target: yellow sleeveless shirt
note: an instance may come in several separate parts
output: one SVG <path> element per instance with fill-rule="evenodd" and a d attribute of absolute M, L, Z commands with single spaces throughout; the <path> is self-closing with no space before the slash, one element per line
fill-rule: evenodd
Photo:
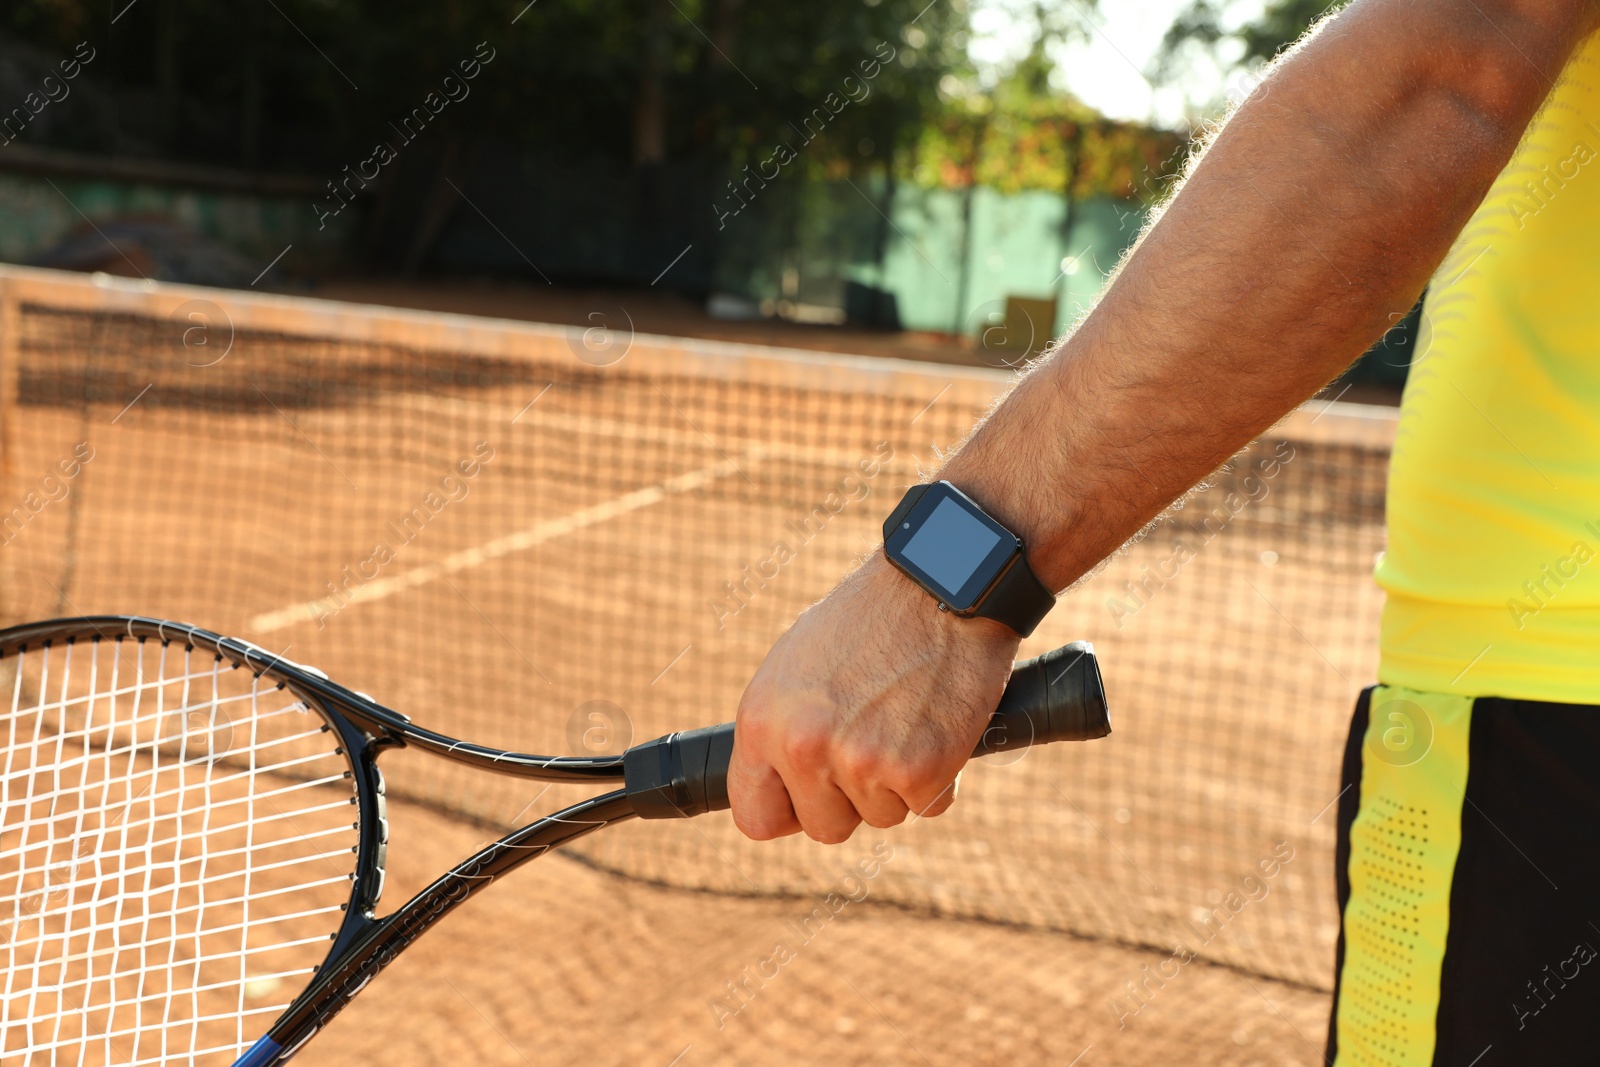
<path fill-rule="evenodd" d="M 1388 481 L 1388 545 L 1376 568 L 1377 581 L 1388 594 L 1382 621 L 1379 678 L 1384 684 L 1433 692 L 1600 704 L 1600 34 L 1581 45 L 1546 105 L 1432 281 L 1404 398 Z"/>

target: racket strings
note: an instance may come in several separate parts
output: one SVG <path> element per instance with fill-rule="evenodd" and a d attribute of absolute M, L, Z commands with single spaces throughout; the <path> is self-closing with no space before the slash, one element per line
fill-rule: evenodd
<path fill-rule="evenodd" d="M 0 654 L 0 954 L 7 972 L 0 998 L 0 1064 L 230 1063 L 293 997 L 325 954 L 349 893 L 359 829 L 349 764 L 322 718 L 277 684 L 203 650 L 155 641 L 85 641 Z"/>

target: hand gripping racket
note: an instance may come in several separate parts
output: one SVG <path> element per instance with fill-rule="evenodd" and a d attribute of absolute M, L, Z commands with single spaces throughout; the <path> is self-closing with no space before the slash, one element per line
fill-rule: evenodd
<path fill-rule="evenodd" d="M 193 1063 L 269 1067 L 291 1057 L 386 965 L 445 914 L 498 877 L 553 848 L 626 818 L 678 818 L 728 808 L 725 778 L 733 741 L 733 723 L 668 735 L 611 757 L 549 757 L 501 751 L 435 733 L 308 668 L 244 642 L 181 624 L 136 617 L 102 616 L 30 624 L 0 631 L 0 694 L 9 689 L 11 710 L 0 724 L 0 951 L 5 963 L 0 1002 L 0 1065 Z M 489 772 L 559 782 L 621 782 L 618 788 L 521 827 L 458 864 L 405 904 L 379 918 L 388 832 L 380 754 L 406 746 Z M 1109 733 L 1107 710 L 1092 647 L 1077 642 L 1018 665 L 975 755 Z"/>

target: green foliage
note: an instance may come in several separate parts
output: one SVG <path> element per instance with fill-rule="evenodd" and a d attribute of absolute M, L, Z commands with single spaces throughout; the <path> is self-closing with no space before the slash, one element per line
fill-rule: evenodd
<path fill-rule="evenodd" d="M 1030 190 L 1069 192 L 1077 200 L 1105 194 L 1116 198 L 1152 200 L 1160 194 L 1160 179 L 1176 172 L 1184 140 L 1178 133 L 1106 119 L 1071 97 L 1051 96 L 1028 99 L 1001 99 L 990 108 L 954 102 L 922 128 L 910 169 L 911 180 L 926 187 L 955 188 L 983 185 L 1008 193 Z"/>
<path fill-rule="evenodd" d="M 1326 13 L 1341 4 L 1321 0 L 1279 0 L 1269 6 L 1258 20 L 1243 27 L 1238 35 L 1245 45 L 1244 59 L 1268 61 L 1304 34 L 1309 27 Z"/>
<path fill-rule="evenodd" d="M 762 161 L 782 142 L 800 149 L 789 173 L 815 178 L 890 168 L 926 186 L 961 187 L 976 182 L 1006 191 L 1068 188 L 1080 195 L 1133 195 L 1174 151 L 1174 135 L 1104 119 L 1051 86 L 1045 43 L 1083 32 L 1081 24 L 1041 5 L 1035 48 L 993 91 L 940 95 L 939 84 L 952 72 L 968 75 L 966 10 L 960 3 L 919 0 L 818 0 L 802 5 L 758 4 L 743 0 L 537 0 L 301 0 L 133 0 L 11 0 L 0 9 L 0 33 L 44 56 L 65 55 L 85 39 L 101 53 L 84 78 L 115 103 L 110 114 L 37 130 L 57 146 L 282 170 L 334 171 L 361 159 L 486 41 L 496 57 L 471 84 L 471 98 L 449 107 L 448 133 L 465 141 L 494 140 L 546 157 L 633 163 L 646 81 L 660 85 L 662 161 L 702 160 L 718 168 Z"/>
<path fill-rule="evenodd" d="M 909 167 L 910 178 L 923 187 L 964 188 L 979 184 L 1007 193 L 1031 190 L 1066 193 L 1078 200 L 1101 195 L 1151 201 L 1161 195 L 1160 179 L 1176 172 L 1185 140 L 1174 132 L 1108 119 L 1050 83 L 1054 71 L 1047 44 L 1083 35 L 1083 22 L 1060 20 L 1060 11 L 1039 6 L 1036 10 L 1038 30 L 1031 52 L 991 89 L 979 92 L 956 78 L 943 105 L 921 129 Z"/>

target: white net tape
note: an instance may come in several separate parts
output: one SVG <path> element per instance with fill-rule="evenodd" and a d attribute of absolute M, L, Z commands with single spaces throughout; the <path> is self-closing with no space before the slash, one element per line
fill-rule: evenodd
<path fill-rule="evenodd" d="M 321 719 L 275 682 L 206 652 L 154 641 L 81 641 L 5 655 L 0 661 L 0 708 L 9 693 L 9 712 L 0 718 L 0 962 L 0 1065 L 226 1064 L 251 1044 L 300 990 L 327 952 L 355 870 L 358 815 L 346 759 Z"/>

